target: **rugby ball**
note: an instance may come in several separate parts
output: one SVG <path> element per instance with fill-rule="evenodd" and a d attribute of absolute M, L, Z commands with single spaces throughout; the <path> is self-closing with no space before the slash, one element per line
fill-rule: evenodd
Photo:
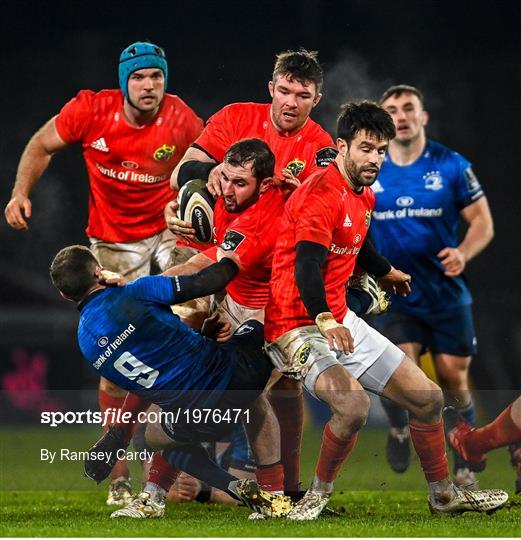
<path fill-rule="evenodd" d="M 198 243 L 205 244 L 211 242 L 212 238 L 214 218 L 214 209 L 215 201 L 206 186 L 206 182 L 199 179 L 194 179 L 186 183 L 180 190 L 178 194 L 179 212 L 179 218 L 184 221 L 191 223 L 195 231 L 195 236 Z"/>

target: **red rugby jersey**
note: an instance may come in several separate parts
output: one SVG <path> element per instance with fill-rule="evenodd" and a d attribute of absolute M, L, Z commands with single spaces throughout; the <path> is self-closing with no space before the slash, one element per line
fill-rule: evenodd
<path fill-rule="evenodd" d="M 270 286 L 270 295 L 266 309 L 265 328 L 266 341 L 273 341 L 285 333 L 297 327 L 316 324 L 309 316 L 300 296 L 294 275 L 296 258 L 296 244 L 300 241 L 309 241 L 318 243 L 328 248 L 329 252 L 322 271 L 328 305 L 337 322 L 341 322 L 347 311 L 345 286 L 354 268 L 357 255 L 367 233 L 375 198 L 372 188 L 365 188 L 360 195 L 351 190 L 339 171 L 335 162 L 324 170 L 316 172 L 306 183 L 293 193 L 286 203 L 280 225 L 279 237 L 275 248 Z"/>
<path fill-rule="evenodd" d="M 284 199 L 281 193 L 275 188 L 271 188 L 259 198 L 258 202 L 239 214 L 228 213 L 225 209 L 223 199 L 219 198 L 216 203 L 214 217 L 214 233 L 215 243 L 225 252 L 232 252 L 239 256 L 240 264 L 240 271 L 225 289 L 235 302 L 246 307 L 255 309 L 264 308 L 267 302 L 268 298 L 273 252 L 277 237 L 279 233 L 279 222 L 283 213 Z M 215 260 L 216 247 L 203 252 Z"/>
<path fill-rule="evenodd" d="M 301 180 L 306 179 L 317 167 L 325 167 L 334 157 L 334 144 L 330 135 L 318 124 L 309 118 L 298 133 L 290 137 L 281 135 L 273 126 L 270 116 L 270 104 L 246 103 L 235 103 L 225 107 L 213 115 L 209 120 L 203 132 L 194 143 L 203 149 L 217 161 L 222 162 L 225 154 L 231 145 L 242 139 L 249 138 L 258 138 L 266 142 L 276 157 L 275 176 L 281 177 L 281 170 L 285 168 L 292 170 L 293 174 Z"/>
<path fill-rule="evenodd" d="M 120 90 L 103 90 L 97 93 L 84 89 L 63 107 L 56 119 L 57 130 L 62 139 L 69 144 L 81 141 L 90 183 L 89 216 L 87 235 L 111 242 L 133 242 L 149 237 L 165 229 L 163 210 L 167 202 L 176 197 L 168 185 L 171 173 L 189 146 L 201 132 L 203 125 L 202 121 L 178 96 L 165 94 L 159 110 L 153 122 L 140 128 L 129 125 L 123 116 L 123 96 Z"/>

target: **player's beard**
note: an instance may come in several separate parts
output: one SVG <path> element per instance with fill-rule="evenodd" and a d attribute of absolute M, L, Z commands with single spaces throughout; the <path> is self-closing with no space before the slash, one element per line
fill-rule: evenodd
<path fill-rule="evenodd" d="M 365 165 L 360 167 L 356 166 L 356 165 L 353 161 L 346 157 L 345 164 L 345 169 L 355 189 L 370 186 L 376 181 L 379 171 L 379 167 Z M 374 175 L 368 177 L 363 174 L 366 171 L 374 171 Z"/>
<path fill-rule="evenodd" d="M 253 194 L 247 199 L 243 201 L 240 205 L 238 205 L 235 198 L 228 204 L 225 197 L 223 199 L 225 208 L 227 212 L 232 213 L 240 213 L 246 210 L 251 206 L 256 203 L 259 199 L 260 193 L 259 195 L 260 188 L 259 184 Z"/>

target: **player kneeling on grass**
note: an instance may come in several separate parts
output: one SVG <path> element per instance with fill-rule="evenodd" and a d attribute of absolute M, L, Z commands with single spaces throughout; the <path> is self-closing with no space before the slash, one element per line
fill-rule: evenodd
<path fill-rule="evenodd" d="M 103 376 L 120 387 L 156 405 L 156 411 L 171 414 L 158 417 L 158 421 L 147 425 L 146 442 L 179 472 L 184 471 L 244 502 L 256 511 L 269 516 L 285 514 L 291 505 L 286 498 L 266 493 L 252 480 L 239 480 L 225 471 L 210 459 L 201 442 L 221 439 L 234 428 L 244 415 L 249 415 L 245 425 L 257 464 L 271 464 L 280 460 L 280 445 L 275 416 L 262 394 L 273 368 L 263 353 L 263 324 L 257 320 L 246 321 L 226 344 L 222 345 L 197 333 L 186 326 L 171 312 L 170 305 L 222 290 L 237 269 L 235 264 L 225 258 L 197 274 L 172 278 L 164 276 L 144 277 L 121 287 L 107 287 L 103 282 L 101 265 L 88 248 L 76 245 L 62 249 L 53 260 L 50 270 L 51 279 L 63 297 L 77 303 L 80 314 L 78 333 L 79 346 L 86 361 Z M 117 430 L 110 430 L 94 448 L 112 448 L 115 452 L 126 445 Z M 103 461 L 87 461 L 86 471 L 99 482 L 109 474 L 111 466 Z M 145 497 L 138 511 L 158 514 L 155 502 Z M 211 411 L 203 423 L 198 418 L 206 409 Z"/>
<path fill-rule="evenodd" d="M 490 511 L 504 505 L 509 496 L 500 490 L 470 492 L 458 489 L 450 482 L 441 414 L 443 403 L 442 392 L 402 351 L 348 309 L 344 288 L 355 266 L 357 255 L 367 233 L 375 200 L 374 193 L 369 186 L 375 182 L 389 141 L 396 133 L 390 114 L 373 102 L 351 102 L 343 107 L 338 118 L 337 158 L 324 170 L 316 173 L 287 200 L 273 260 L 270 294 L 265 315 L 267 350 L 273 362 L 282 372 L 301 380 L 310 393 L 330 406 L 332 417 L 325 427 L 314 480 L 306 494 L 286 516 L 297 521 L 316 519 L 328 502 L 341 466 L 356 443 L 357 433 L 365 422 L 369 408 L 369 400 L 364 390 L 383 395 L 408 409 L 411 437 L 429 486 L 429 507 L 433 513 L 452 514 L 467 511 Z"/>

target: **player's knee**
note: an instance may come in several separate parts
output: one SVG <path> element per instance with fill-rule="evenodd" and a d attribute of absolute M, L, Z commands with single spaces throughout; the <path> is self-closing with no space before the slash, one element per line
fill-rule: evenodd
<path fill-rule="evenodd" d="M 349 426 L 349 431 L 353 433 L 361 429 L 365 423 L 369 414 L 370 400 L 365 391 L 361 390 L 347 392 L 345 396 L 338 400 L 333 408 L 333 411 L 345 426 Z"/>
<path fill-rule="evenodd" d="M 412 411 L 415 417 L 422 421 L 430 422 L 435 421 L 440 418 L 444 403 L 443 393 L 440 387 L 429 379 L 425 389 L 421 391 L 419 402 L 415 411 Z"/>
<path fill-rule="evenodd" d="M 466 357 L 453 357 L 455 356 L 445 357 L 443 356 L 436 359 L 436 371 L 439 378 L 443 383 L 443 386 L 452 389 L 462 389 L 466 388 L 468 377 L 468 373 L 470 362 L 470 358 Z"/>

